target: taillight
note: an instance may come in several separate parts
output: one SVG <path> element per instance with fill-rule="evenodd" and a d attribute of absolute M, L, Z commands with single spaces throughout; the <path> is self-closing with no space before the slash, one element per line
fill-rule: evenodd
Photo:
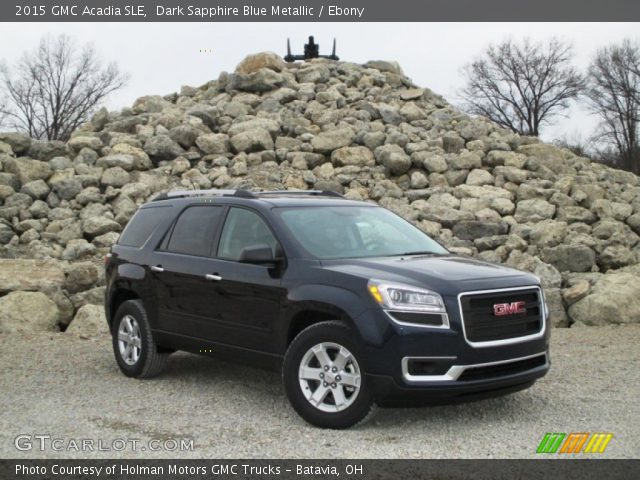
<path fill-rule="evenodd" d="M 107 253 L 104 257 L 104 265 L 107 265 L 109 261 L 112 256 L 112 253 Z"/>

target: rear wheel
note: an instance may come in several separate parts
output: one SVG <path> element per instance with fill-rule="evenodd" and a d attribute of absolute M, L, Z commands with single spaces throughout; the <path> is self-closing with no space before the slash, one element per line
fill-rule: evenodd
<path fill-rule="evenodd" d="M 364 374 L 364 365 L 360 346 L 354 339 L 353 331 L 345 324 L 336 320 L 313 325 L 302 331 L 292 342 L 285 356 L 283 377 L 286 393 L 294 409 L 308 422 L 318 427 L 339 429 L 351 427 L 362 420 L 369 412 L 373 402 L 370 385 Z"/>
<path fill-rule="evenodd" d="M 150 378 L 159 374 L 164 368 L 170 354 L 159 350 L 153 339 L 147 315 L 141 300 L 128 300 L 120 305 L 116 313 L 112 330 L 112 342 L 115 357 L 119 367 L 124 374 L 130 377 L 141 378 Z"/>

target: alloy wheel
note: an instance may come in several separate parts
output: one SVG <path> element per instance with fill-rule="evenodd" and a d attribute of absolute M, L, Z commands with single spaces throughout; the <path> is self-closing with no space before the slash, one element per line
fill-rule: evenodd
<path fill-rule="evenodd" d="M 137 363 L 141 353 L 141 337 L 139 324 L 133 316 L 129 315 L 124 315 L 121 320 L 118 331 L 118 347 L 121 358 L 128 365 L 134 365 Z"/>
<path fill-rule="evenodd" d="M 300 387 L 306 399 L 316 408 L 324 412 L 340 412 L 352 405 L 359 393 L 362 379 L 360 368 L 356 359 L 350 351 L 337 343 L 323 342 L 314 346 L 307 351 L 301 360 L 298 374 Z"/>

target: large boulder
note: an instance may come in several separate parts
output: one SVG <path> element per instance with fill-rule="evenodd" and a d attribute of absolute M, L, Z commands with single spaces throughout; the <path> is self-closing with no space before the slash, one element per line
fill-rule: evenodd
<path fill-rule="evenodd" d="M 258 71 L 261 69 L 266 68 L 278 72 L 282 71 L 285 67 L 285 64 L 282 58 L 278 55 L 272 52 L 260 52 L 262 53 L 253 54 L 246 56 L 236 67 L 235 72 L 239 74 L 250 74 Z"/>
<path fill-rule="evenodd" d="M 151 158 L 158 160 L 171 160 L 183 154 L 184 153 L 184 149 L 168 135 L 159 135 L 149 138 L 144 145 L 144 150 Z"/>
<path fill-rule="evenodd" d="M 9 159 L 3 162 L 5 171 L 16 175 L 21 185 L 23 185 L 36 180 L 47 180 L 52 174 L 52 169 L 48 163 L 41 161 L 28 158 L 22 158 L 18 159 Z"/>
<path fill-rule="evenodd" d="M 235 152 L 250 152 L 267 150 L 271 150 L 275 147 L 273 141 L 268 131 L 262 128 L 255 128 L 255 129 L 244 131 L 231 137 L 230 142 L 232 147 Z"/>
<path fill-rule="evenodd" d="M 263 68 L 248 74 L 237 73 L 232 75 L 231 81 L 229 86 L 234 89 L 242 91 L 259 93 L 271 91 L 281 86 L 284 82 L 284 76 L 280 73 L 268 68 Z"/>
<path fill-rule="evenodd" d="M 56 303 L 49 299 L 44 293 L 38 292 L 29 292 L 17 291 L 0 298 L 0 333 L 25 333 L 48 332 L 59 331 L 58 323 L 59 313 Z"/>
<path fill-rule="evenodd" d="M 70 293 L 75 293 L 80 291 L 87 290 L 94 286 L 98 282 L 99 276 L 99 272 L 96 266 L 90 262 L 83 262 L 70 265 L 66 271 L 65 286 L 66 290 Z"/>
<path fill-rule="evenodd" d="M 600 277 L 593 287 L 590 294 L 570 306 L 568 312 L 570 319 L 574 322 L 580 322 L 586 325 L 599 325 L 629 323 L 640 323 L 640 277 L 629 273 L 612 273 Z"/>
<path fill-rule="evenodd" d="M 514 217 L 517 221 L 522 223 L 527 222 L 536 222 L 553 218 L 557 207 L 543 199 L 537 198 L 535 199 L 529 199 L 520 201 L 517 205 Z"/>
<path fill-rule="evenodd" d="M 392 144 L 387 144 L 376 149 L 375 154 L 377 161 L 386 167 L 392 175 L 401 175 L 407 172 L 411 167 L 412 163 L 410 158 L 400 146 Z"/>
<path fill-rule="evenodd" d="M 86 338 L 94 337 L 102 335 L 108 335 L 109 331 L 103 306 L 90 304 L 86 304 L 79 308 L 73 319 L 65 331 L 65 334 L 70 334 Z"/>
<path fill-rule="evenodd" d="M 60 287 L 64 284 L 65 278 L 64 270 L 58 262 L 50 260 L 20 259 L 12 259 L 0 258 L 0 294 L 17 290 L 26 291 L 36 291 L 50 286 L 55 287 Z"/>
<path fill-rule="evenodd" d="M 373 154 L 369 148 L 361 146 L 357 146 L 355 147 L 343 147 L 333 151 L 331 155 L 331 160 L 334 166 L 338 167 L 351 165 L 356 166 L 373 166 L 375 163 L 375 159 Z"/>
<path fill-rule="evenodd" d="M 350 145 L 356 135 L 350 127 L 343 127 L 325 131 L 313 137 L 311 141 L 314 151 L 325 153 Z"/>
<path fill-rule="evenodd" d="M 578 244 L 574 244 L 566 245 L 564 244 L 542 249 L 541 260 L 554 266 L 561 272 L 569 271 L 576 272 L 589 272 L 596 263 L 596 254 L 590 247 Z"/>
<path fill-rule="evenodd" d="M 29 149 L 32 139 L 27 135 L 22 133 L 14 132 L 0 132 L 0 141 L 9 144 L 14 154 L 19 155 L 25 154 Z"/>

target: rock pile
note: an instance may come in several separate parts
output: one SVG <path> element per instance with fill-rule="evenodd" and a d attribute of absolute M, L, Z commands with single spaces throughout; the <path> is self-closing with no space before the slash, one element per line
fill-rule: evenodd
<path fill-rule="evenodd" d="M 318 189 L 339 191 L 349 198 L 374 201 L 404 216 L 454 252 L 531 271 L 542 279 L 556 326 L 640 322 L 640 180 L 631 173 L 611 169 L 574 154 L 503 129 L 485 119 L 468 117 L 431 91 L 414 85 L 394 62 L 374 61 L 364 65 L 318 60 L 288 66 L 274 53 L 248 56 L 233 73 L 223 72 L 218 79 L 197 88 L 183 86 L 180 92 L 164 96 L 145 96 L 121 112 L 100 111 L 67 142 L 33 140 L 19 133 L 0 133 L 0 257 L 0 331 L 63 328 L 73 320 L 99 326 L 100 309 L 82 307 L 100 304 L 103 293 L 100 258 L 114 242 L 138 206 L 163 190 L 192 188 Z"/>

